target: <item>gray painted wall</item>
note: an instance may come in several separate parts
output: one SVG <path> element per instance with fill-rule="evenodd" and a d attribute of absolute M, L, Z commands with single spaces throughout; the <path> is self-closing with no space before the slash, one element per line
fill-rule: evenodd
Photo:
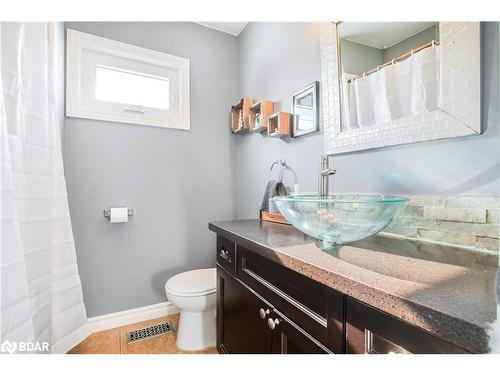
<path fill-rule="evenodd" d="M 439 35 L 438 26 L 434 25 L 394 45 L 386 49 L 386 62 L 401 55 L 409 51 L 413 48 L 416 48 L 434 39 L 439 41 Z"/>
<path fill-rule="evenodd" d="M 315 23 L 250 23 L 239 36 L 240 74 L 240 91 L 242 95 L 259 100 L 268 99 L 277 102 L 275 110 L 290 111 L 292 94 L 300 90 L 312 82 L 320 80 L 319 24 Z M 246 134 L 235 136 L 237 142 L 236 153 L 236 173 L 235 178 L 237 214 L 239 218 L 257 218 L 264 189 L 269 178 L 269 167 L 273 160 L 285 158 L 298 176 L 301 190 L 306 191 L 316 190 L 316 166 L 323 147 L 322 132 L 294 139 L 285 138 L 281 139 L 271 138 L 263 134 Z M 284 179 L 285 183 L 293 184 L 293 177 L 289 172 Z"/>
<path fill-rule="evenodd" d="M 360 75 L 384 63 L 384 50 L 364 45 L 360 43 L 353 42 L 345 39 L 340 40 L 343 71 L 347 73 Z"/>
<path fill-rule="evenodd" d="M 413 48 L 416 48 L 433 39 L 439 40 L 438 26 L 434 25 L 386 49 L 379 49 L 345 39 L 341 39 L 341 47 L 342 63 L 344 72 L 354 74 L 360 75 L 380 65 L 409 51 Z"/>
<path fill-rule="evenodd" d="M 457 195 L 479 195 L 500 196 L 499 179 L 500 144 L 499 139 L 499 98 L 498 23 L 488 23 L 483 25 L 482 67 L 483 111 L 484 124 L 487 129 L 483 135 L 465 138 L 444 140 L 334 156 L 332 162 L 338 173 L 331 178 L 331 189 L 335 192 L 374 192 L 404 194 Z M 240 35 L 241 81 L 241 93 L 256 99 L 266 98 L 280 101 L 283 109 L 288 111 L 291 96 L 295 90 L 320 77 L 320 67 L 318 25 L 297 23 L 281 24 L 254 23 L 246 27 Z M 267 179 L 269 164 L 276 159 L 284 157 L 297 172 L 303 191 L 317 191 L 318 158 L 323 149 L 322 135 L 313 135 L 303 139 L 279 140 L 260 135 L 249 134 L 237 137 L 236 189 L 236 205 L 238 218 L 256 218 Z"/>
<path fill-rule="evenodd" d="M 181 271 L 215 265 L 215 237 L 206 227 L 210 220 L 232 219 L 234 215 L 233 159 L 235 138 L 230 135 L 228 123 L 228 110 L 238 96 L 238 62 L 237 39 L 229 35 L 191 23 L 150 23 L 86 22 L 82 23 L 66 23 L 65 27 L 188 58 L 191 62 L 191 131 L 185 131 L 73 118 L 65 118 L 65 166 L 70 208 L 85 302 L 89 317 L 166 301 L 164 285 L 169 277 Z M 103 208 L 122 205 L 134 208 L 136 213 L 127 224 L 109 224 L 102 214 Z"/>

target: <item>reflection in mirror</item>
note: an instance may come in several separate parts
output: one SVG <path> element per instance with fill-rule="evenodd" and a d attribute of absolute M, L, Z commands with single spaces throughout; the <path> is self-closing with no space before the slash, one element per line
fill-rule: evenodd
<path fill-rule="evenodd" d="M 441 139 L 481 134 L 481 49 L 480 22 L 342 23 L 325 23 L 321 23 L 321 43 L 322 101 L 325 153 L 336 154 Z"/>
<path fill-rule="evenodd" d="M 292 136 L 297 137 L 318 131 L 319 115 L 319 108 L 318 104 L 319 92 L 318 94 L 319 86 L 319 82 L 316 81 L 299 92 L 293 95 L 292 102 L 293 128 Z"/>
<path fill-rule="evenodd" d="M 371 126 L 440 109 L 439 74 L 439 22 L 349 22 L 340 24 L 341 87 L 342 93 L 341 99 L 342 131 Z"/>

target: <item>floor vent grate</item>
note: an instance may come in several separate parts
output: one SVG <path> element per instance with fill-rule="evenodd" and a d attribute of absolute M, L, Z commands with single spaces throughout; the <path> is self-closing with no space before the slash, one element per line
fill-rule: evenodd
<path fill-rule="evenodd" d="M 133 331 L 127 333 L 127 340 L 128 344 L 158 336 L 171 332 L 174 332 L 174 328 L 172 322 L 166 322 L 141 329 Z"/>

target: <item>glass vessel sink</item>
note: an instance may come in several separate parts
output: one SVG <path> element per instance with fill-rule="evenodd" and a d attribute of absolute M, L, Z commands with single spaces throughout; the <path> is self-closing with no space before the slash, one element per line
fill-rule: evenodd
<path fill-rule="evenodd" d="M 348 243 L 369 237 L 383 230 L 398 216 L 408 203 L 408 198 L 396 196 L 376 195 L 353 195 L 344 194 L 327 196 L 309 195 L 301 195 L 281 196 L 272 198 L 280 211 L 290 224 L 307 235 L 325 242 L 325 250 L 335 250 Z"/>

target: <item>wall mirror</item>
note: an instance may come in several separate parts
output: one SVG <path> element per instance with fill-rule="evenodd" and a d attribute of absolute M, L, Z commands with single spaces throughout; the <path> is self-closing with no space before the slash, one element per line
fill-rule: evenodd
<path fill-rule="evenodd" d="M 292 136 L 297 137 L 312 133 L 319 130 L 319 106 L 318 102 L 319 98 L 319 82 L 316 81 L 292 96 L 292 107 L 293 123 Z"/>
<path fill-rule="evenodd" d="M 481 134 L 480 95 L 480 26 L 477 22 L 332 22 L 321 24 L 322 107 L 324 120 L 325 152 L 333 154 L 446 138 Z"/>

